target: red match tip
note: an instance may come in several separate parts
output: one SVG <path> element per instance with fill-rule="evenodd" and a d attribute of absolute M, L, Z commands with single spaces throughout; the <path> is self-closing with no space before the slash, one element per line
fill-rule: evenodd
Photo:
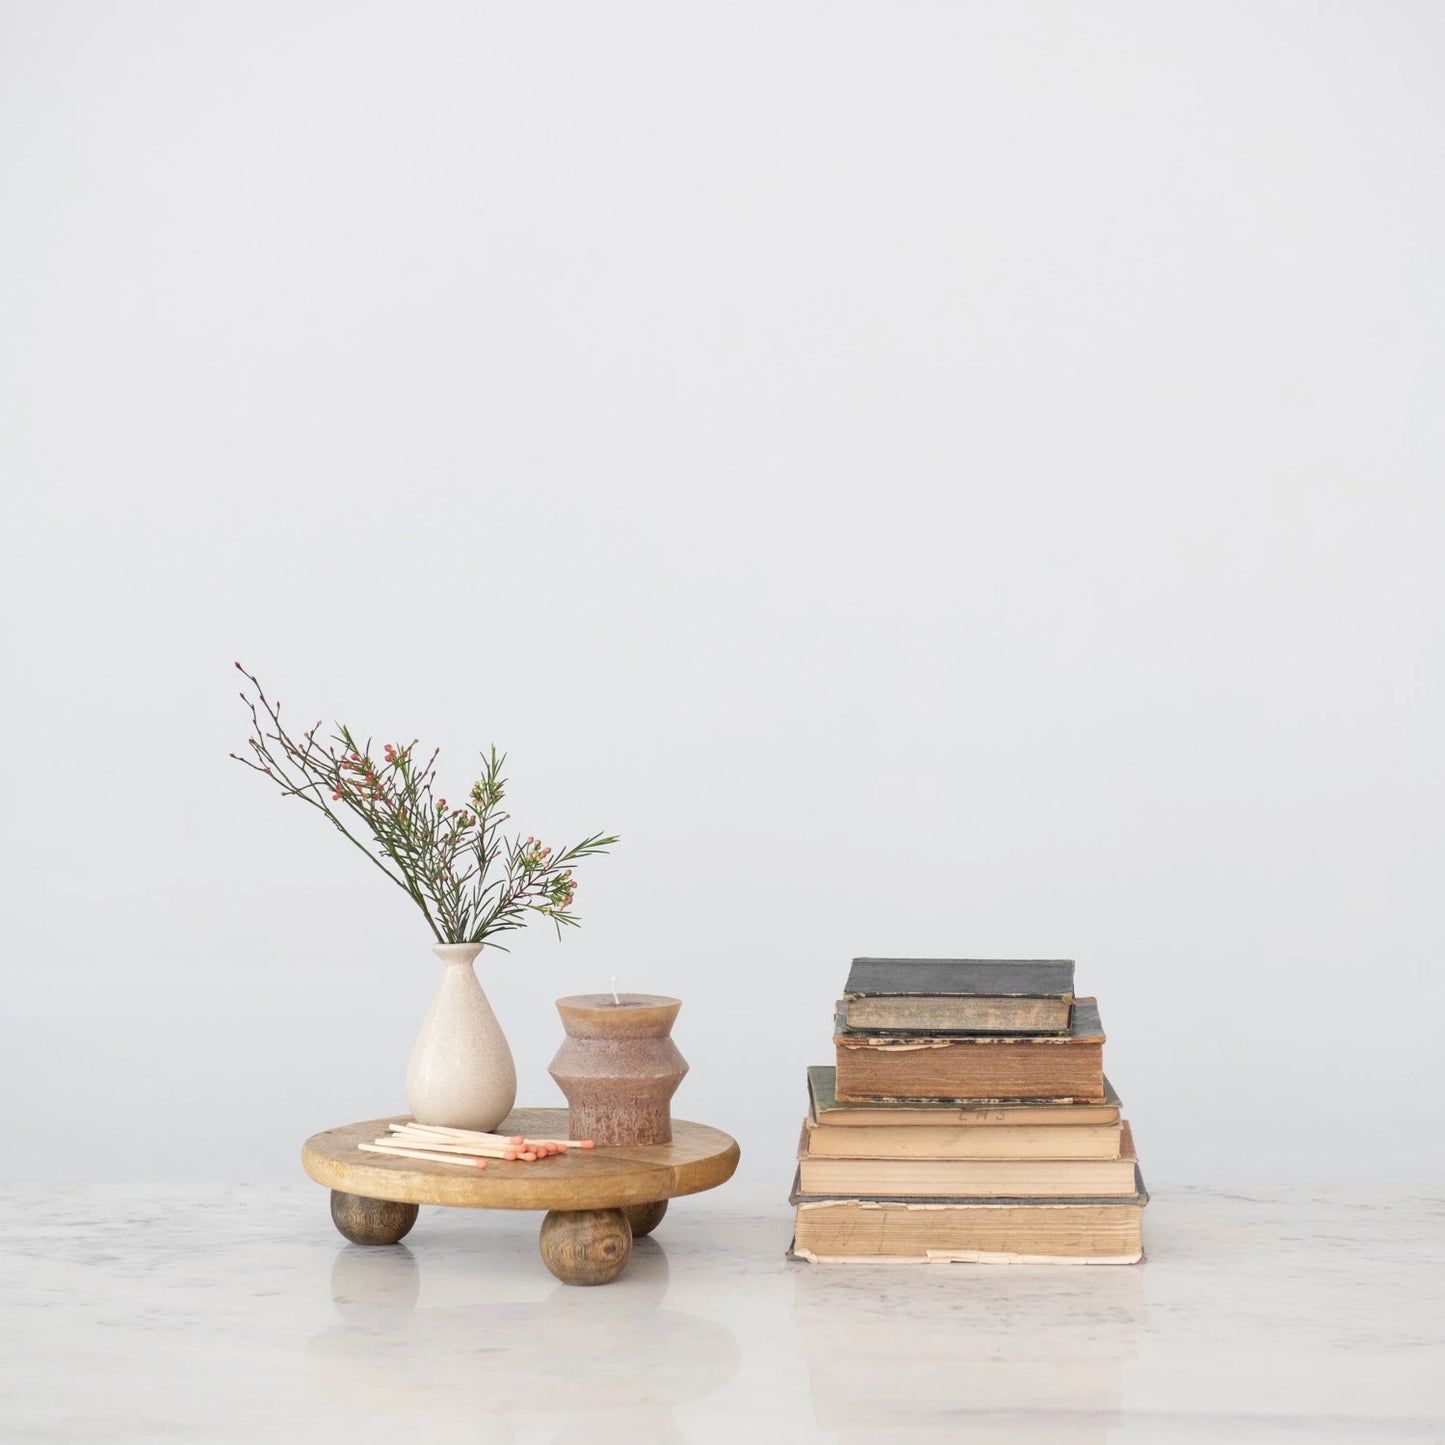
<path fill-rule="evenodd" d="M 534 1162 L 538 1156 L 533 1152 L 524 1152 L 519 1156 L 523 1161 L 530 1162 Z"/>
<path fill-rule="evenodd" d="M 595 1148 L 595 1141 L 591 1140 L 584 1140 L 582 1141 L 578 1141 L 581 1148 L 588 1149 Z"/>
<path fill-rule="evenodd" d="M 507 1141 L 510 1144 L 520 1146 L 526 1142 L 524 1136 L 510 1136 Z"/>
<path fill-rule="evenodd" d="M 516 1160 L 519 1156 L 515 1151 L 509 1151 L 504 1154 L 504 1159 L 510 1161 Z"/>

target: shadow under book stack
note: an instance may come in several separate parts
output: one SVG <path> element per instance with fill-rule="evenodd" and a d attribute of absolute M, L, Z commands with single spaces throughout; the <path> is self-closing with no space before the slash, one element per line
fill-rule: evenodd
<path fill-rule="evenodd" d="M 900 1261 L 1127 1264 L 1142 1259 L 1142 1216 L 1147 1197 L 1118 1097 L 1103 1072 L 1103 1034 L 1096 999 L 1074 997 L 1074 964 L 1058 960 L 963 960 L 855 958 L 833 1027 L 836 1065 L 808 1069 L 809 1103 L 794 1186 L 796 1225 L 791 1257 L 816 1262 Z"/>

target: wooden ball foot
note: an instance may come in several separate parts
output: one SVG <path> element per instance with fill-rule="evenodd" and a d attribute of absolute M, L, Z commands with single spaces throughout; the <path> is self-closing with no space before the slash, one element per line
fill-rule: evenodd
<path fill-rule="evenodd" d="M 380 1200 L 331 1190 L 331 1213 L 333 1221 L 341 1234 L 353 1243 L 364 1245 L 389 1245 L 398 1243 L 410 1230 L 417 1219 L 419 1210 L 416 1204 Z"/>
<path fill-rule="evenodd" d="M 550 1272 L 561 1281 L 574 1286 L 607 1284 L 620 1274 L 630 1256 L 632 1235 L 626 1215 L 621 1208 L 587 1210 L 549 1211 L 543 1220 L 539 1242 L 542 1258 Z"/>
<path fill-rule="evenodd" d="M 667 1212 L 668 1201 L 665 1199 L 638 1205 L 623 1206 L 622 1211 L 627 1218 L 633 1239 L 645 1237 L 655 1230 Z"/>

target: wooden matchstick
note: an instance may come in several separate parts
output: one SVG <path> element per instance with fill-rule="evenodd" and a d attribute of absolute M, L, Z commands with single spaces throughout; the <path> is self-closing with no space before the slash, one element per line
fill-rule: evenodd
<path fill-rule="evenodd" d="M 445 1142 L 420 1136 L 404 1134 L 391 1134 L 373 1141 L 378 1145 L 388 1145 L 415 1149 L 420 1148 L 447 1153 L 512 1160 L 519 1157 L 519 1150 L 506 1146 Z"/>
<path fill-rule="evenodd" d="M 428 1134 L 391 1133 L 378 1140 L 379 1144 L 409 1144 L 415 1149 L 443 1149 L 467 1155 L 492 1155 L 500 1159 L 515 1159 L 523 1149 L 522 1144 L 486 1143 L 467 1144 L 458 1139 L 434 1139 Z"/>
<path fill-rule="evenodd" d="M 405 1130 L 397 1130 L 376 1143 L 398 1143 L 413 1147 L 424 1147 L 451 1152 L 459 1152 L 513 1160 L 520 1159 L 531 1162 L 540 1157 L 549 1157 L 552 1151 L 530 1142 L 515 1145 L 490 1141 L 473 1143 L 447 1138 L 436 1138 Z"/>
<path fill-rule="evenodd" d="M 566 1152 L 571 1147 L 590 1149 L 596 1147 L 592 1140 L 528 1139 L 523 1136 L 506 1136 L 443 1126 L 420 1125 L 413 1122 L 388 1124 L 389 1135 L 377 1140 L 376 1146 L 391 1144 L 414 1150 L 423 1149 L 452 1154 L 533 1162 Z"/>
<path fill-rule="evenodd" d="M 475 1137 L 483 1137 L 509 1139 L 522 1137 L 502 1135 L 494 1131 L 471 1129 L 458 1126 L 449 1126 L 423 1123 L 414 1119 L 405 1121 L 400 1127 L 408 1127 L 431 1130 L 439 1132 Z"/>
<path fill-rule="evenodd" d="M 448 1126 L 424 1125 L 411 1121 L 402 1124 L 393 1123 L 388 1125 L 389 1129 L 396 1132 L 409 1131 L 419 1131 L 461 1140 L 489 1141 L 501 1144 L 512 1144 L 519 1145 L 524 1142 L 522 1135 L 506 1136 L 494 1133 L 456 1128 Z"/>
<path fill-rule="evenodd" d="M 505 1136 L 491 1131 L 471 1130 L 439 1125 L 423 1124 L 413 1120 L 389 1123 L 388 1128 L 394 1130 L 413 1130 L 436 1134 L 477 1139 L 508 1140 L 514 1136 Z"/>
<path fill-rule="evenodd" d="M 460 1156 L 426 1150 L 361 1143 L 357 1147 L 363 1151 L 404 1158 L 417 1159 L 483 1169 L 488 1167 L 486 1159 Z"/>

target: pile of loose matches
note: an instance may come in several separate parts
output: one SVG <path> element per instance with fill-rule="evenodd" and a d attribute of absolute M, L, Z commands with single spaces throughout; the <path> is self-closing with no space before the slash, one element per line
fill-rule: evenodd
<path fill-rule="evenodd" d="M 418 1159 L 484 1169 L 491 1159 L 531 1162 L 575 1149 L 593 1149 L 594 1140 L 529 1139 L 519 1135 L 509 1136 L 465 1129 L 409 1122 L 388 1125 L 389 1133 L 371 1144 L 362 1143 L 358 1147 L 364 1151 L 404 1158 Z"/>

